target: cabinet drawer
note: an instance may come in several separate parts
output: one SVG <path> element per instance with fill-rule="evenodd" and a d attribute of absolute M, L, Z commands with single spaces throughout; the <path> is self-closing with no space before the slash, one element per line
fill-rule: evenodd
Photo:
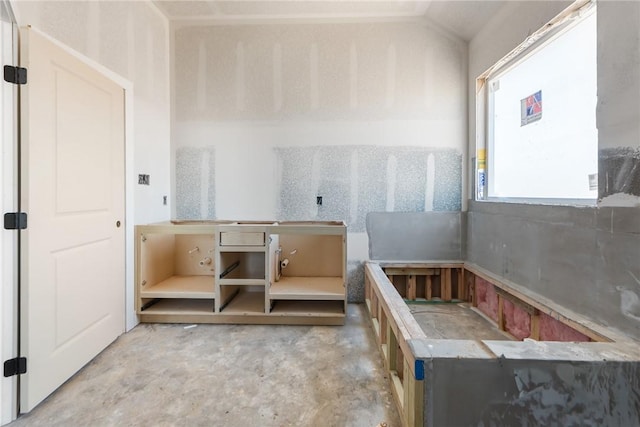
<path fill-rule="evenodd" d="M 220 246 L 264 246 L 265 242 L 265 232 L 220 232 Z"/>

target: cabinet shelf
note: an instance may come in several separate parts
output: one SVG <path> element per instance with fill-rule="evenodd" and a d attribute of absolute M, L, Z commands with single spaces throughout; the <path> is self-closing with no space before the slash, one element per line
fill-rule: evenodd
<path fill-rule="evenodd" d="M 213 313 L 214 307 L 214 299 L 206 299 L 182 298 L 180 299 L 163 299 L 154 304 L 150 307 L 140 313 L 145 315 L 150 314 L 183 314 L 187 315 L 198 314 L 209 314 Z"/>
<path fill-rule="evenodd" d="M 264 279 L 253 279 L 231 278 L 226 278 L 230 276 L 228 276 L 224 279 L 220 279 L 219 283 L 222 287 L 222 285 L 241 285 L 245 286 L 252 285 L 264 286 Z"/>
<path fill-rule="evenodd" d="M 241 291 L 234 296 L 231 300 L 220 312 L 224 314 L 234 314 L 251 315 L 256 314 L 265 315 L 265 301 L 263 292 Z"/>
<path fill-rule="evenodd" d="M 279 281 L 272 283 L 269 293 L 270 299 L 276 300 L 344 300 L 345 291 L 342 277 L 293 277 L 281 276 Z"/>
<path fill-rule="evenodd" d="M 314 301 L 305 301 L 277 300 L 271 309 L 271 314 L 285 316 L 289 315 L 296 316 L 332 317 L 344 317 L 344 302 L 335 300 L 331 301 L 322 301 L 318 300 Z"/>
<path fill-rule="evenodd" d="M 142 287 L 140 294 L 140 298 L 182 298 L 205 299 L 212 299 L 215 297 L 214 276 L 180 276 L 176 275 L 171 277 L 152 286 Z"/>
<path fill-rule="evenodd" d="M 263 246 L 219 246 L 219 252 L 223 253 L 226 252 L 265 252 L 265 247 Z"/>

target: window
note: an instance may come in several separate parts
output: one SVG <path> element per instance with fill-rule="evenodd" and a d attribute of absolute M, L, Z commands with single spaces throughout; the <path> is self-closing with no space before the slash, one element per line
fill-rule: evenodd
<path fill-rule="evenodd" d="M 489 199 L 532 199 L 556 202 L 571 201 L 575 204 L 594 204 L 597 197 L 597 159 L 598 139 L 596 123 L 597 82 L 596 27 L 595 7 L 590 9 L 586 15 L 570 23 L 543 42 L 536 44 L 502 67 L 485 75 L 487 147 L 487 187 L 479 189 L 480 199 L 486 194 Z"/>

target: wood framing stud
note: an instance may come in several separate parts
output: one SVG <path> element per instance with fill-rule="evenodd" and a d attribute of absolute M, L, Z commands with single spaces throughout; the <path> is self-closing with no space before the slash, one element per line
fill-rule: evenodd
<path fill-rule="evenodd" d="M 498 312 L 497 314 L 498 318 L 497 322 L 499 330 L 505 331 L 505 327 L 504 306 L 504 300 L 501 294 L 498 294 Z"/>
<path fill-rule="evenodd" d="M 529 338 L 536 340 L 540 339 L 540 314 L 539 310 L 534 310 L 533 314 L 531 316 L 531 329 Z"/>
<path fill-rule="evenodd" d="M 458 268 L 460 269 L 456 269 L 457 273 L 457 298 L 461 300 L 466 300 L 466 285 L 464 281 L 464 269 L 462 268 Z"/>
<path fill-rule="evenodd" d="M 415 300 L 416 298 L 416 276 L 412 274 L 411 273 L 408 277 L 407 290 L 407 294 L 406 298 L 409 300 Z"/>
<path fill-rule="evenodd" d="M 452 277 L 450 268 L 445 268 L 447 269 L 442 269 L 441 276 L 443 279 L 441 282 L 441 298 L 445 301 L 451 301 L 452 297 L 452 282 L 451 284 Z"/>

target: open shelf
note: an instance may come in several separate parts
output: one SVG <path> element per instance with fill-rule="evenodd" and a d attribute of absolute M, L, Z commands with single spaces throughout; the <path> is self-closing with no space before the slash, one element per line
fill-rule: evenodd
<path fill-rule="evenodd" d="M 269 293 L 271 299 L 284 300 L 344 300 L 345 291 L 344 284 L 342 277 L 295 277 L 281 276 L 279 281 L 272 283 Z"/>
<path fill-rule="evenodd" d="M 265 252 L 220 252 L 220 265 L 218 269 L 220 275 L 225 275 L 219 280 L 244 279 L 249 279 L 260 280 L 264 285 L 265 275 Z"/>
<path fill-rule="evenodd" d="M 240 314 L 247 315 L 258 314 L 265 315 L 265 299 L 264 292 L 256 291 L 239 291 L 221 311 L 224 314 Z"/>
<path fill-rule="evenodd" d="M 214 299 L 183 299 L 163 299 L 140 313 L 143 314 L 209 314 L 213 313 L 214 307 Z"/>
<path fill-rule="evenodd" d="M 214 276 L 173 276 L 152 286 L 141 287 L 140 298 L 183 298 L 206 299 L 212 299 L 215 297 Z"/>
<path fill-rule="evenodd" d="M 318 317 L 325 316 L 344 316 L 344 302 L 335 300 L 331 301 L 322 301 L 318 300 L 314 301 L 302 301 L 298 300 L 294 301 L 290 300 L 279 300 L 274 302 L 273 306 L 271 310 L 271 314 L 278 315 L 294 315 L 298 316 L 303 315 L 314 316 Z"/>

